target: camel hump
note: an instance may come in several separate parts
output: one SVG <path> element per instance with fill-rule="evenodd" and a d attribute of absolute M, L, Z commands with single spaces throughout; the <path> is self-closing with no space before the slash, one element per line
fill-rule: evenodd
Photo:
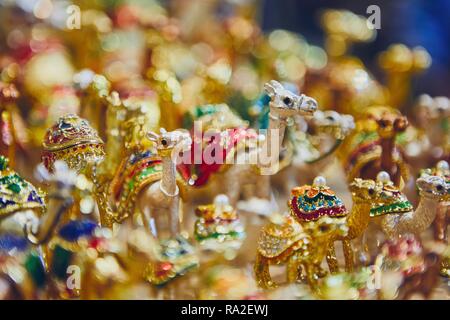
<path fill-rule="evenodd" d="M 295 222 L 292 218 L 285 218 L 287 220 L 280 224 L 276 223 L 270 223 L 263 228 L 258 239 L 258 252 L 263 256 L 267 258 L 273 258 L 279 256 L 307 235 L 302 230 L 300 225 Z"/>

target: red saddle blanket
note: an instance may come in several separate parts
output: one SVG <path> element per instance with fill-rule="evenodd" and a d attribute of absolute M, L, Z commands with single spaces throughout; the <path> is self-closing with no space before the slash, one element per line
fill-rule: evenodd
<path fill-rule="evenodd" d="M 227 161 L 228 157 L 233 157 L 236 152 L 247 144 L 250 139 L 256 139 L 257 135 L 255 131 L 243 128 L 228 129 L 219 133 L 211 135 L 202 133 L 200 139 L 193 136 L 191 148 L 188 155 L 184 157 L 185 161 L 179 164 L 177 167 L 178 172 L 187 183 L 194 186 L 202 186 L 207 183 L 212 174 L 218 172 Z"/>

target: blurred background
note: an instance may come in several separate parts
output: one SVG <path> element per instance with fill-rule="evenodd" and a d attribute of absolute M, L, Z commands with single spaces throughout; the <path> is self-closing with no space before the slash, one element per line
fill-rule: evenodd
<path fill-rule="evenodd" d="M 311 44 L 323 47 L 324 43 L 324 33 L 320 25 L 320 13 L 325 9 L 333 8 L 349 10 L 359 15 L 368 16 L 366 10 L 369 5 L 378 5 L 381 10 L 381 28 L 372 42 L 366 43 L 355 43 L 351 52 L 362 59 L 367 67 L 378 77 L 380 72 L 376 67 L 376 57 L 379 52 L 384 50 L 392 43 L 403 43 L 409 47 L 422 46 L 429 52 L 433 60 L 432 66 L 424 73 L 414 80 L 413 88 L 419 93 L 425 92 L 431 95 L 448 95 L 450 90 L 448 83 L 450 79 L 449 45 L 450 39 L 450 0 L 385 0 L 381 1 L 369 0 L 234 0 L 136 0 L 129 1 L 115 0 L 77 0 L 73 1 L 65 0 L 0 0 L 0 5 L 6 8 L 16 7 L 24 11 L 32 12 L 38 5 L 44 9 L 51 5 L 53 10 L 64 8 L 71 3 L 78 4 L 82 8 L 102 8 L 106 11 L 125 3 L 136 3 L 142 7 L 156 4 L 164 8 L 170 16 L 183 20 L 195 19 L 200 17 L 196 24 L 202 25 L 205 15 L 212 19 L 222 20 L 235 14 L 243 8 L 247 11 L 246 15 L 257 21 L 264 32 L 269 32 L 276 29 L 284 29 L 298 33 L 303 36 Z M 14 23 L 10 16 L 12 11 L 0 9 L 3 28 L 9 23 Z M 5 51 L 6 40 L 0 36 L 0 51 Z"/>
<path fill-rule="evenodd" d="M 382 1 L 364 0 L 263 0 L 261 10 L 261 23 L 264 30 L 269 30 L 282 28 L 300 33 L 310 42 L 317 45 L 323 45 L 324 35 L 319 23 L 318 15 L 324 8 L 346 9 L 360 15 L 370 16 L 366 12 L 368 5 L 378 5 L 381 10 L 381 28 L 378 32 L 375 40 L 370 43 L 355 44 L 353 52 L 363 60 L 375 75 L 377 71 L 374 65 L 376 55 L 393 43 L 402 43 L 408 46 L 423 46 L 430 54 L 433 60 L 432 66 L 422 76 L 415 80 L 415 89 L 420 92 L 426 92 L 432 95 L 449 95 L 450 91 L 449 83 L 450 79 L 450 0 L 444 0 L 386 0 Z"/>

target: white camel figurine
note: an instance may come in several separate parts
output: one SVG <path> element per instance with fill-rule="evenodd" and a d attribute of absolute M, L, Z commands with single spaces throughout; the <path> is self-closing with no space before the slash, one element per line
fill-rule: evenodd
<path fill-rule="evenodd" d="M 189 133 L 181 130 L 177 130 L 169 132 L 161 128 L 159 135 L 154 132 L 148 132 L 147 137 L 156 144 L 157 153 L 161 160 L 162 168 L 162 174 L 161 179 L 147 185 L 140 191 L 141 195 L 138 199 L 138 205 L 143 216 L 145 224 L 152 229 L 155 236 L 161 237 L 164 230 L 168 230 L 171 238 L 176 236 L 179 232 L 180 208 L 179 209 L 180 199 L 179 190 L 176 179 L 176 162 L 180 152 L 189 151 L 192 141 Z"/>
<path fill-rule="evenodd" d="M 428 228 L 435 220 L 439 205 L 442 200 L 450 191 L 450 183 L 446 182 L 444 177 L 429 175 L 424 175 L 416 180 L 416 184 L 419 190 L 419 204 L 414 211 L 409 203 L 407 207 L 410 209 L 406 212 L 401 212 L 404 206 L 396 207 L 397 203 L 391 204 L 389 213 L 374 217 L 374 221 L 381 226 L 381 228 L 386 235 L 391 238 L 407 233 L 419 234 Z M 394 188 L 389 187 L 392 185 L 389 176 L 386 172 L 381 172 L 376 179 L 388 187 L 384 191 L 387 197 L 393 192 L 399 192 Z"/>

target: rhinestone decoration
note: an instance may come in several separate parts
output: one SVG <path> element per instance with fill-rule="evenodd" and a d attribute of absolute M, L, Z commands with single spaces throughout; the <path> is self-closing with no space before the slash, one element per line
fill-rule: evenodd
<path fill-rule="evenodd" d="M 41 212 L 45 210 L 44 194 L 41 190 L 37 189 L 29 182 L 25 180 L 8 166 L 8 160 L 5 156 L 0 156 L 0 217 L 11 214 L 15 212 L 30 209 L 35 209 L 41 211 Z"/>
<path fill-rule="evenodd" d="M 341 217 L 346 216 L 348 212 L 342 200 L 338 197 L 335 194 L 328 186 L 317 186 L 305 185 L 305 186 L 294 188 L 291 193 L 291 198 L 288 203 L 292 217 L 294 217 L 300 222 L 314 221 L 325 215 L 332 217 Z"/>
<path fill-rule="evenodd" d="M 59 160 L 63 160 L 67 162 L 70 168 L 80 171 L 89 163 L 100 162 L 104 157 L 104 144 L 95 129 L 92 128 L 87 120 L 81 118 L 76 115 L 67 115 L 60 118 L 52 127 L 47 130 L 43 144 L 44 151 L 42 156 L 42 160 L 47 169 L 51 171 L 54 161 Z"/>

